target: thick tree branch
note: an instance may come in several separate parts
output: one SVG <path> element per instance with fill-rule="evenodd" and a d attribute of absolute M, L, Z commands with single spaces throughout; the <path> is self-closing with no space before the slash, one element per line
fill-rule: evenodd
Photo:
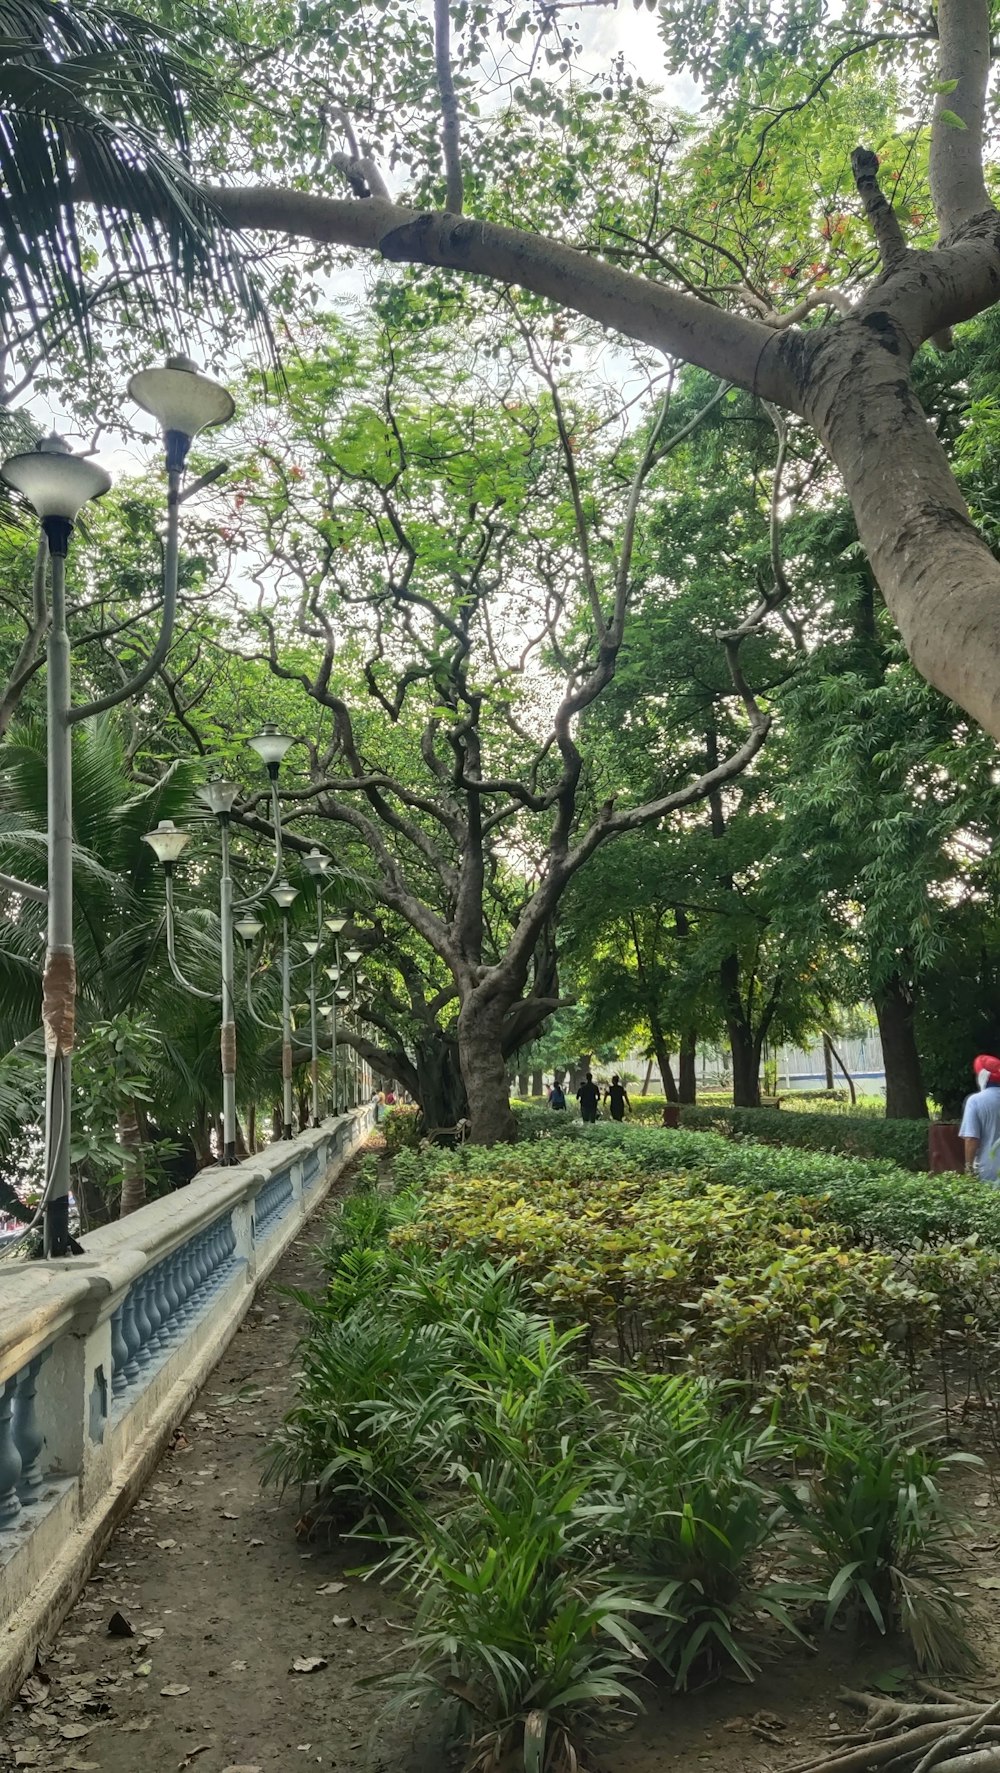
<path fill-rule="evenodd" d="M 901 266 L 907 255 L 907 243 L 897 216 L 878 184 L 878 156 L 871 150 L 860 146 L 852 152 L 851 163 L 856 185 L 866 217 L 872 229 L 881 260 L 884 274 L 888 275 Z"/>
<path fill-rule="evenodd" d="M 564 244 L 520 230 L 442 213 L 421 213 L 378 199 L 361 202 L 319 196 L 289 188 L 211 188 L 205 193 L 232 228 L 263 231 L 378 252 L 386 259 L 455 269 L 522 286 L 623 333 L 798 411 L 796 381 L 773 348 L 774 331 L 758 321 L 729 313 L 596 260 Z"/>
<path fill-rule="evenodd" d="M 442 118 L 442 148 L 446 171 L 446 208 L 454 214 L 461 214 L 463 206 L 463 183 L 460 152 L 460 132 L 459 113 L 450 56 L 450 0 L 435 0 L 434 31 L 435 63 Z"/>
<path fill-rule="evenodd" d="M 938 33 L 937 93 L 931 134 L 930 165 L 931 191 L 941 236 L 946 237 L 965 222 L 992 208 L 983 173 L 983 118 L 991 59 L 989 7 L 986 0 L 942 0 L 938 14 Z M 959 129 L 948 119 L 949 113 L 965 126 Z"/>

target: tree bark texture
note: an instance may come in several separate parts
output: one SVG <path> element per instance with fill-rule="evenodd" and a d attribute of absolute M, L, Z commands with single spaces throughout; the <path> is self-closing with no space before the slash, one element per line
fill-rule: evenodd
<path fill-rule="evenodd" d="M 119 1215 L 122 1219 L 146 1203 L 146 1179 L 143 1152 L 143 1142 L 137 1105 L 132 1099 L 122 1104 L 118 1111 L 118 1138 L 122 1156 L 122 1186 Z"/>
<path fill-rule="evenodd" d="M 515 1141 L 517 1132 L 516 1120 L 510 1106 L 507 1070 L 502 1047 L 503 1022 L 506 1006 L 495 998 L 482 999 L 474 992 L 463 1005 L 458 1021 L 458 1036 L 461 1071 L 467 1089 L 471 1137 L 474 1143 L 490 1146 Z"/>
<path fill-rule="evenodd" d="M 873 993 L 883 1052 L 886 1087 L 886 1119 L 928 1119 L 926 1095 L 915 1034 L 914 996 L 898 973 Z"/>
<path fill-rule="evenodd" d="M 682 1105 L 692 1105 L 696 1102 L 697 1086 L 696 1062 L 697 1058 L 697 1034 L 693 1029 L 682 1034 L 678 1073 L 678 1099 Z"/>

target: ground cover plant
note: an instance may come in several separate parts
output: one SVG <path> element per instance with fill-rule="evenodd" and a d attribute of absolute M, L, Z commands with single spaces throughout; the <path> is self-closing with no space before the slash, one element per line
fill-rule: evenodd
<path fill-rule="evenodd" d="M 890 1248 L 865 1248 L 814 1212 L 815 1201 L 675 1170 L 668 1178 L 593 1134 L 499 1150 L 403 1151 L 394 1159 L 392 1193 L 367 1187 L 337 1211 L 325 1248 L 326 1290 L 301 1299 L 309 1315 L 298 1400 L 271 1455 L 271 1479 L 302 1488 L 315 1524 L 357 1536 L 359 1561 L 402 1588 L 413 1608 L 391 1679 L 405 1703 L 430 1693 L 454 1706 L 467 1769 L 508 1764 L 547 1773 L 585 1766 L 588 1731 L 640 1702 L 643 1681 L 657 1674 L 679 1689 L 725 1667 L 753 1676 L 764 1636 L 810 1634 L 845 1616 L 868 1630 L 906 1629 L 923 1666 L 936 1668 L 962 1658 L 961 1610 L 948 1570 L 950 1522 L 939 1480 L 955 1455 L 916 1399 L 917 1368 L 957 1306 L 946 1244 L 927 1250 L 928 1274 L 903 1275 Z"/>

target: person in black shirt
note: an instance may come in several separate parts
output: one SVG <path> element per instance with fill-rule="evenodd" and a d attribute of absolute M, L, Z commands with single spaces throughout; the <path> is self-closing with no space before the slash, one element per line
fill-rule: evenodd
<path fill-rule="evenodd" d="M 610 1110 L 611 1118 L 619 1123 L 623 1121 L 626 1107 L 630 1107 L 626 1088 L 621 1082 L 618 1074 L 614 1074 L 609 1085 L 605 1091 L 604 1100 L 610 1104 Z"/>
<path fill-rule="evenodd" d="M 581 1119 L 586 1123 L 596 1122 L 598 1114 L 598 1106 L 600 1099 L 600 1090 L 593 1080 L 592 1074 L 588 1072 L 576 1091 L 581 1110 Z"/>

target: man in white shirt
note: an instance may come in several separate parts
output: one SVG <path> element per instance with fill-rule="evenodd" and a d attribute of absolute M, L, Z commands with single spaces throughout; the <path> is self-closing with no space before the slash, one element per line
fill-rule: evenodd
<path fill-rule="evenodd" d="M 959 1135 L 964 1141 L 966 1172 L 975 1174 L 993 1186 L 1000 1186 L 1000 1059 L 990 1055 L 978 1055 L 973 1062 L 973 1070 L 979 1090 L 966 1099 Z"/>

